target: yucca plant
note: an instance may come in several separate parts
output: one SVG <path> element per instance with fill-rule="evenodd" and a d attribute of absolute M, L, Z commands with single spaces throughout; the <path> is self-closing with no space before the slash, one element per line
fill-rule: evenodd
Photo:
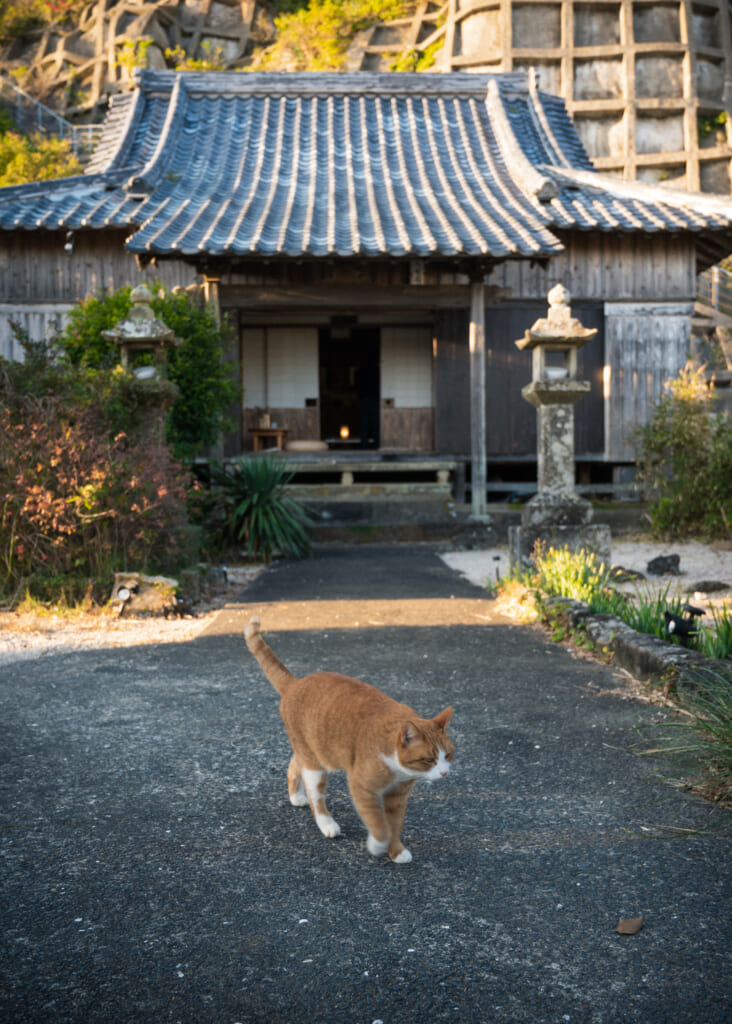
<path fill-rule="evenodd" d="M 245 542 L 249 557 L 270 561 L 276 551 L 297 558 L 307 557 L 312 549 L 306 527 L 312 522 L 311 517 L 299 503 L 286 496 L 285 488 L 295 474 L 285 462 L 271 456 L 258 456 L 233 465 L 211 467 L 210 476 L 212 501 L 225 511 L 223 531 L 230 541 Z"/>

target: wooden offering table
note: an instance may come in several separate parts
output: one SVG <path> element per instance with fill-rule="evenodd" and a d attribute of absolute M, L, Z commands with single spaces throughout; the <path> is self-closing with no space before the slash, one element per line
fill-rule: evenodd
<path fill-rule="evenodd" d="M 263 440 L 269 438 L 273 438 L 278 449 L 282 450 L 285 444 L 288 430 L 284 428 L 271 427 L 269 428 L 255 428 L 250 431 L 252 437 L 253 451 L 256 452 L 263 450 Z"/>

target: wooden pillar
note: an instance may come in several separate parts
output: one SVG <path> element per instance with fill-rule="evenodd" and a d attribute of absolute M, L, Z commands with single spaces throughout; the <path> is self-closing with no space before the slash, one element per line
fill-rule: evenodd
<path fill-rule="evenodd" d="M 204 275 L 204 295 L 206 303 L 210 305 L 213 310 L 217 325 L 221 327 L 221 313 L 219 295 L 219 290 L 220 278 L 207 275 Z"/>
<path fill-rule="evenodd" d="M 485 520 L 487 514 L 486 499 L 486 391 L 485 346 L 485 286 L 482 278 L 471 283 L 471 305 L 469 343 L 470 359 L 470 405 L 471 431 L 472 517 Z"/>

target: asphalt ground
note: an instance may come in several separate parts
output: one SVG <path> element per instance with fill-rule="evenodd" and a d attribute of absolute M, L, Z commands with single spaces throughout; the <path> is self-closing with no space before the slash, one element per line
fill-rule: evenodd
<path fill-rule="evenodd" d="M 311 561 L 277 563 L 222 612 L 207 633 L 193 642 L 78 652 L 11 664 L 0 669 L 2 833 L 0 933 L 0 1022 L 114 1024 L 179 1021 L 183 1024 L 398 1024 L 540 1022 L 715 1024 L 732 1021 L 731 832 L 657 840 L 658 827 L 698 828 L 715 824 L 721 812 L 659 780 L 659 761 L 637 756 L 658 710 L 622 697 L 624 681 L 610 669 L 551 643 L 540 629 L 500 620 L 487 596 L 448 568 L 429 547 L 322 548 Z M 452 703 L 455 764 L 446 782 L 415 787 L 403 835 L 415 858 L 408 866 L 371 858 L 342 776 L 332 777 L 328 804 L 344 835 L 331 841 L 321 836 L 308 810 L 288 804 L 285 774 L 290 752 L 272 691 L 240 635 L 255 610 L 277 654 L 297 675 L 326 668 L 362 677 L 429 716 Z M 617 935 L 618 919 L 643 915 L 644 925 L 636 936 Z"/>

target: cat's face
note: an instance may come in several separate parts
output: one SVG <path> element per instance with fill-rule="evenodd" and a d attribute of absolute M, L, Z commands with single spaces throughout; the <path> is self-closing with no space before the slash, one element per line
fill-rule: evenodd
<path fill-rule="evenodd" d="M 449 707 L 434 719 L 405 724 L 401 730 L 397 747 L 397 760 L 402 771 L 410 778 L 422 778 L 432 782 L 448 776 L 456 748 L 445 731 L 453 711 Z"/>

